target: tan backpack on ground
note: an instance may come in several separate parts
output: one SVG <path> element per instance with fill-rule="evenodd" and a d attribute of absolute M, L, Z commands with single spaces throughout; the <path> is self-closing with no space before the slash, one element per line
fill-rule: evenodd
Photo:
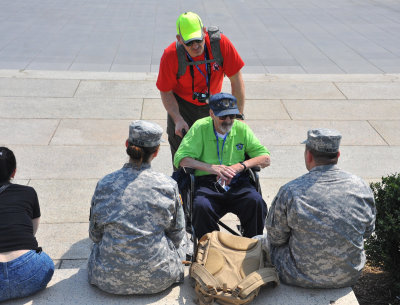
<path fill-rule="evenodd" d="M 192 263 L 190 270 L 190 276 L 195 279 L 195 290 L 199 300 L 199 305 L 212 304 L 216 301 L 221 304 L 246 304 L 253 300 L 258 294 L 261 286 L 268 284 L 275 286 L 279 284 L 279 279 L 274 266 L 264 267 L 264 258 L 261 246 L 261 242 L 257 240 L 233 235 L 224 232 L 214 231 L 214 232 L 206 234 L 199 240 L 196 261 Z"/>

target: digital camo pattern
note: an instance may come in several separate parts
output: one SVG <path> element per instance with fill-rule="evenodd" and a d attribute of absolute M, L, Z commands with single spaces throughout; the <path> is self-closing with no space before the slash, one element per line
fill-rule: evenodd
<path fill-rule="evenodd" d="M 338 152 L 340 143 L 342 137 L 340 133 L 336 130 L 323 128 L 308 130 L 307 136 L 307 140 L 306 140 L 301 144 L 307 144 L 307 146 L 317 151 L 325 153 L 333 153 Z"/>
<path fill-rule="evenodd" d="M 365 263 L 364 243 L 363 239 L 369 237 L 374 230 L 376 211 L 372 191 L 363 180 L 356 176 L 341 170 L 335 165 L 316 166 L 308 173 L 286 184 L 280 189 L 271 206 L 266 225 L 270 252 L 272 263 L 276 266 L 281 279 L 285 283 L 306 287 L 325 288 L 335 288 L 349 286 L 355 283 Z"/>
<path fill-rule="evenodd" d="M 155 123 L 149 121 L 141 120 L 136 120 L 131 123 L 129 127 L 129 140 L 132 144 L 143 147 L 155 147 L 159 145 L 162 140 L 161 139 L 163 131 L 162 127 Z"/>
<path fill-rule="evenodd" d="M 131 164 L 127 163 L 123 168 L 106 176 L 98 182 L 92 201 L 89 234 L 94 243 L 88 263 L 88 273 L 90 283 L 109 293 L 120 294 L 147 294 L 156 293 L 166 289 L 174 283 L 183 281 L 183 267 L 178 252 L 185 234 L 184 216 L 176 182 L 171 178 L 163 174 L 152 171 L 149 164 L 143 165 L 140 170 L 135 169 Z"/>

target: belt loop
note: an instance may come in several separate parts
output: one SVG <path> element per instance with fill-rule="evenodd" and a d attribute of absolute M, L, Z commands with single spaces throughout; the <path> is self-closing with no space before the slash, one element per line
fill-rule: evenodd
<path fill-rule="evenodd" d="M 2 269 L 1 271 L 3 275 L 4 279 L 4 280 L 8 280 L 8 269 L 7 267 L 8 263 L 6 262 L 2 263 L 0 263 L 1 269 Z"/>

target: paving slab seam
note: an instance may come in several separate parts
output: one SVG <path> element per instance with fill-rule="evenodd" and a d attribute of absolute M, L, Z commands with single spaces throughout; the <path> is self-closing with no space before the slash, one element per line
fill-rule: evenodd
<path fill-rule="evenodd" d="M 156 81 L 157 79 L 158 73 L 150 72 L 97 72 L 75 71 L 55 71 L 33 70 L 12 70 L 0 69 L 0 78 L 11 78 L 18 79 L 25 78 L 36 79 L 60 79 L 64 80 L 75 79 L 85 80 L 134 81 Z M 400 81 L 400 73 L 374 74 L 268 74 L 264 73 L 256 74 L 248 73 L 243 73 L 244 80 L 249 82 L 258 81 L 268 81 L 272 82 L 281 81 L 287 81 L 292 80 L 302 82 L 328 82 L 339 81 L 350 82 L 365 82 L 396 82 Z"/>
<path fill-rule="evenodd" d="M 141 106 L 140 119 L 143 119 L 144 112 L 144 108 L 145 98 L 143 98 L 142 101 Z M 167 113 L 166 114 L 167 116 Z"/>
<path fill-rule="evenodd" d="M 47 144 L 49 146 L 51 143 L 61 123 L 63 119 L 59 119 L 57 126 L 55 127 L 53 133 L 51 135 Z"/>
<path fill-rule="evenodd" d="M 367 120 L 367 122 L 371 127 L 381 138 L 388 146 L 391 146 L 386 140 L 382 134 L 375 128 L 376 127 L 372 125 L 374 124 L 371 124 L 370 120 Z"/>
<path fill-rule="evenodd" d="M 79 80 L 79 81 L 71 98 L 76 98 L 76 93 L 77 93 L 82 81 L 83 80 Z"/>
<path fill-rule="evenodd" d="M 343 94 L 345 93 L 340 89 L 336 83 L 337 82 L 333 82 L 333 84 L 337 89 L 340 93 L 341 91 L 341 95 L 342 93 L 344 97 L 348 100 L 350 99 L 345 95 L 347 94 Z"/>
<path fill-rule="evenodd" d="M 283 108 L 285 112 L 288 116 L 290 119 L 291 120 L 293 120 L 293 118 L 290 114 L 290 112 L 286 106 L 283 99 L 279 99 L 280 104 Z"/>

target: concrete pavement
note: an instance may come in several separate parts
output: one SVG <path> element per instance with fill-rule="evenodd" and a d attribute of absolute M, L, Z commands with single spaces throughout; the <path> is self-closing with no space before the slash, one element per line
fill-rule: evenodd
<path fill-rule="evenodd" d="M 42 222 L 37 236 L 40 244 L 56 263 L 58 268 L 84 268 L 89 253 L 88 220 L 90 201 L 96 182 L 104 175 L 121 167 L 127 159 L 124 149 L 124 142 L 127 136 L 129 121 L 136 119 L 149 119 L 166 128 L 166 114 L 155 86 L 156 74 L 148 73 L 115 73 L 30 71 L 0 70 L 0 145 L 8 146 L 15 152 L 18 165 L 16 182 L 33 186 L 38 192 L 42 210 Z M 400 74 L 369 75 L 289 75 L 245 74 L 246 96 L 246 121 L 253 129 L 261 142 L 271 150 L 272 165 L 261 172 L 261 180 L 265 201 L 269 204 L 282 184 L 306 172 L 303 159 L 304 146 L 298 143 L 304 140 L 308 129 L 316 127 L 337 128 L 343 135 L 339 165 L 344 169 L 359 175 L 369 181 L 376 181 L 384 175 L 400 171 Z M 167 142 L 162 145 L 161 153 L 153 162 L 154 169 L 171 175 L 170 153 Z M 53 286 L 69 278 L 60 269 L 55 277 Z M 230 92 L 229 80 L 222 90 Z M 82 271 L 74 270 L 71 274 L 75 276 Z"/>
<path fill-rule="evenodd" d="M 206 26 L 218 25 L 234 44 L 246 63 L 243 72 L 251 73 L 400 73 L 400 2 L 388 0 L 282 0 L 278 1 L 268 0 L 188 0 L 68 0 L 1 0 L 0 5 L 0 69 L 68 70 L 134 72 L 158 72 L 160 58 L 164 49 L 175 40 L 175 22 L 179 14 L 185 11 L 198 12 Z"/>
<path fill-rule="evenodd" d="M 195 293 L 189 282 L 187 273 L 184 284 L 174 286 L 161 293 L 147 296 L 119 296 L 111 295 L 89 285 L 87 279 L 87 271 L 83 269 L 64 269 L 62 270 L 57 270 L 52 280 L 47 288 L 33 297 L 7 302 L 7 305 L 18 305 L 22 304 L 29 305 L 35 304 L 46 305 L 51 305 L 55 304 L 64 305 L 128 305 L 132 304 L 137 305 L 145 305 L 149 304 L 162 305 L 180 304 L 195 305 Z M 320 305 L 324 304 L 345 305 L 354 305 L 358 304 L 351 288 L 322 290 L 324 289 L 306 289 L 281 285 L 273 289 L 271 288 L 263 288 L 260 293 L 251 304 L 254 305 Z"/>

